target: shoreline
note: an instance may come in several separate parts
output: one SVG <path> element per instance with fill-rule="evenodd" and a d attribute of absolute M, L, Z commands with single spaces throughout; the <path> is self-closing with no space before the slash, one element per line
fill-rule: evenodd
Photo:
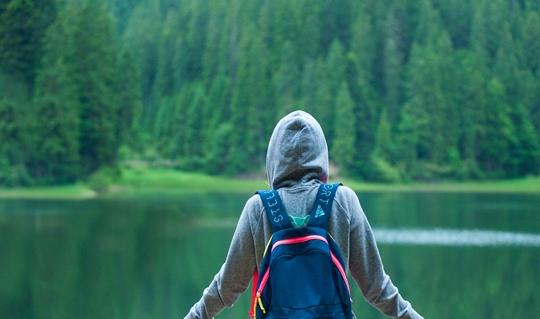
<path fill-rule="evenodd" d="M 108 188 L 106 192 L 98 193 L 83 182 L 71 185 L 6 188 L 0 188 L 0 199 L 68 199 L 81 200 L 102 197 L 112 198 L 149 193 L 183 193 L 187 192 L 204 193 L 244 193 L 249 194 L 259 189 L 269 189 L 266 181 L 258 179 L 243 179 L 222 177 L 190 172 L 186 172 L 169 169 L 125 168 L 122 173 L 122 177 Z M 336 179 L 357 192 L 394 192 L 398 193 L 409 192 L 465 193 L 494 193 L 517 194 L 540 194 L 540 177 L 528 177 L 518 179 L 506 180 L 476 181 L 410 182 L 412 183 L 389 184 L 362 182 L 346 178 Z"/>
<path fill-rule="evenodd" d="M 97 197 L 99 195 L 95 191 L 83 184 L 79 183 L 73 185 L 51 186 L 27 187 L 5 188 L 4 187 L 0 188 L 0 200 L 5 199 L 40 199 L 63 200 L 78 200 L 89 199 Z"/>

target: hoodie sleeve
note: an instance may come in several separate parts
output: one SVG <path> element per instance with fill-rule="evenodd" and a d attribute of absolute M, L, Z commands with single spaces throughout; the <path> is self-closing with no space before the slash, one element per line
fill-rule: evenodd
<path fill-rule="evenodd" d="M 249 284 L 253 271 L 256 267 L 254 243 L 250 225 L 250 216 L 252 211 L 256 206 L 256 197 L 252 197 L 246 204 L 241 215 L 231 242 L 225 262 L 208 287 L 204 290 L 201 298 L 190 310 L 184 319 L 211 319 L 226 307 L 231 307 L 240 294 L 244 292 Z"/>
<path fill-rule="evenodd" d="M 360 205 L 358 198 L 354 192 L 350 191 L 347 195 L 351 213 L 350 248 L 349 265 L 351 273 L 353 277 L 359 286 L 366 300 L 384 314 L 395 318 L 406 319 L 424 319 L 412 307 L 410 303 L 402 298 L 397 288 L 392 282 L 389 276 L 385 273 L 373 233 L 369 223 Z"/>

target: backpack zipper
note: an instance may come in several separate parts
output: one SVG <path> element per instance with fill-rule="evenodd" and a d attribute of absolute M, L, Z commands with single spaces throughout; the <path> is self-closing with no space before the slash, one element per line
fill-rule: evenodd
<path fill-rule="evenodd" d="M 314 240 L 320 240 L 328 244 L 327 239 L 319 235 L 309 235 L 307 236 L 299 237 L 288 239 L 280 240 L 275 243 L 272 247 L 272 251 L 281 245 L 295 244 L 309 241 Z"/>
<path fill-rule="evenodd" d="M 257 290 L 255 299 L 261 309 L 264 315 L 265 313 L 266 315 L 266 311 L 263 305 L 261 297 L 262 293 L 266 285 L 269 278 L 270 267 L 268 267 L 262 278 L 261 283 L 258 290 Z"/>

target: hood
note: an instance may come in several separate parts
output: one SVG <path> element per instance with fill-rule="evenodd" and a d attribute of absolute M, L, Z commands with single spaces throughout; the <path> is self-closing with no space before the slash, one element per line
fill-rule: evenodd
<path fill-rule="evenodd" d="M 328 153 L 328 149 L 325 137 L 322 129 L 319 123 L 309 114 L 303 111 L 294 111 L 281 119 L 275 127 L 269 142 L 266 159 L 266 168 L 269 185 L 275 189 L 289 186 L 315 179 L 326 183 L 329 174 Z"/>

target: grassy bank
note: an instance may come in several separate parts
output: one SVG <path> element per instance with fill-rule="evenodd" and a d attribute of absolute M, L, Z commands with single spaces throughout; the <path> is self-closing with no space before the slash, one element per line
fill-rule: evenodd
<path fill-rule="evenodd" d="M 95 197 L 97 195 L 95 191 L 82 184 L 74 184 L 76 185 L 58 186 L 37 187 L 27 188 L 0 188 L 0 199 L 5 198 L 30 199 L 86 199 Z"/>
<path fill-rule="evenodd" d="M 245 180 L 211 176 L 200 174 L 157 169 L 149 170 L 137 170 L 131 169 L 124 172 L 121 184 L 123 191 L 142 191 L 149 190 L 178 191 L 237 192 L 241 193 L 268 188 L 266 180 Z M 458 182 L 454 181 L 423 183 L 417 182 L 405 184 L 386 184 L 361 182 L 344 178 L 339 180 L 356 191 L 399 192 L 440 192 L 503 193 L 540 193 L 540 177 L 510 180 Z"/>
<path fill-rule="evenodd" d="M 218 192 L 237 193 L 254 192 L 255 190 L 269 188 L 265 180 L 242 179 L 238 179 L 206 175 L 198 173 L 182 172 L 169 169 L 153 169 L 138 168 L 134 169 L 125 169 L 118 184 L 119 189 L 118 193 L 147 192 L 159 191 L 168 192 Z"/>
<path fill-rule="evenodd" d="M 531 193 L 540 194 L 540 177 L 529 177 L 520 179 L 506 180 L 484 181 L 464 181 L 426 182 L 417 182 L 405 184 L 385 184 L 367 183 L 350 180 L 344 180 L 343 183 L 357 191 L 395 192 L 452 192 L 475 193 Z"/>
<path fill-rule="evenodd" d="M 237 179 L 211 176 L 195 173 L 183 172 L 167 169 L 132 168 L 123 170 L 122 177 L 105 193 L 99 195 L 88 186 L 84 184 L 31 188 L 16 188 L 10 189 L 0 188 L 0 198 L 21 198 L 84 199 L 99 196 L 131 196 L 141 194 L 190 192 L 212 192 L 251 193 L 258 189 L 264 189 L 268 188 L 265 180 Z M 339 179 L 346 185 L 359 192 L 454 192 L 477 193 L 531 193 L 540 194 L 540 176 L 511 180 L 489 181 L 452 182 L 396 184 L 387 184 L 367 183 L 346 179 Z"/>

